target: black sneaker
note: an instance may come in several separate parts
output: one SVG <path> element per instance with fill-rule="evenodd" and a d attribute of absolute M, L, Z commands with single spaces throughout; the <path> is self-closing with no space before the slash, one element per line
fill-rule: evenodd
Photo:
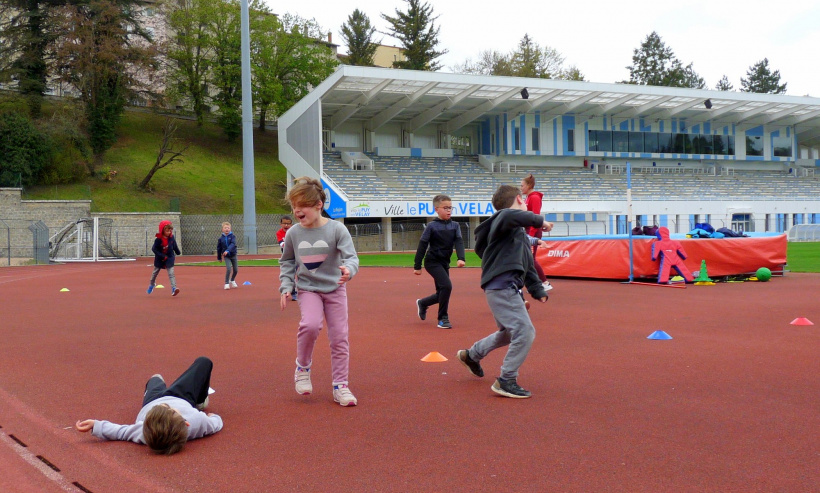
<path fill-rule="evenodd" d="M 457 353 L 457 357 L 461 363 L 469 369 L 474 376 L 480 377 L 484 377 L 484 372 L 479 362 L 472 360 L 469 356 L 468 350 L 459 350 Z"/>
<path fill-rule="evenodd" d="M 437 326 L 438 328 L 447 329 L 452 329 L 452 326 L 448 319 L 447 320 L 446 318 L 439 321 Z"/>
<path fill-rule="evenodd" d="M 426 319 L 427 307 L 423 306 L 421 303 L 421 299 L 417 299 L 416 303 L 417 305 L 418 315 L 420 319 L 420 320 L 424 321 Z"/>
<path fill-rule="evenodd" d="M 493 384 L 491 388 L 494 392 L 505 397 L 516 398 L 530 398 L 532 393 L 522 388 L 517 384 L 516 379 L 503 379 L 499 377 Z"/>

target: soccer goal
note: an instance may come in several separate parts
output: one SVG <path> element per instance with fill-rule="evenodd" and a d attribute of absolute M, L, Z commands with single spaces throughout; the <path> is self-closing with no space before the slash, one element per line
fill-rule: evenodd
<path fill-rule="evenodd" d="M 117 250 L 112 244 L 112 233 L 113 219 L 95 217 L 93 218 L 83 218 L 67 225 L 50 238 L 50 260 L 57 262 L 85 262 L 108 261 L 127 261 L 136 259 L 128 258 Z"/>

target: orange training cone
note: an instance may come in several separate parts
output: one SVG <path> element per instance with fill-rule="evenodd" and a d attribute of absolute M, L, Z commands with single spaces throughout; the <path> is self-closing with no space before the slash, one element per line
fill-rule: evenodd
<path fill-rule="evenodd" d="M 814 323 L 809 320 L 808 319 L 803 317 L 800 317 L 795 319 L 789 324 L 794 325 L 805 325 L 803 326 L 810 325 L 814 325 Z"/>
<path fill-rule="evenodd" d="M 431 352 L 421 359 L 421 361 L 428 362 L 443 362 L 448 360 L 448 359 L 438 352 Z"/>

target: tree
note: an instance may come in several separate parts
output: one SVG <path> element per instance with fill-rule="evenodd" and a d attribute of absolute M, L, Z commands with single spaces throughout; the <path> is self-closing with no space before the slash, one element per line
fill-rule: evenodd
<path fill-rule="evenodd" d="M 217 90 L 214 100 L 219 104 L 219 114 L 217 122 L 225 133 L 229 141 L 235 140 L 241 133 L 241 124 L 242 120 L 241 109 L 241 49 L 240 26 L 240 4 L 235 0 L 218 0 L 213 2 L 214 16 L 211 20 L 210 29 L 212 36 L 213 61 L 212 65 L 214 86 Z"/>
<path fill-rule="evenodd" d="M 561 79 L 568 80 L 584 80 L 584 76 L 577 67 L 573 66 L 565 69 L 563 65 L 565 58 L 554 48 L 539 45 L 526 33 L 519 42 L 516 49 L 506 54 L 493 50 L 481 51 L 476 62 L 469 58 L 462 64 L 453 66 L 453 72 L 487 75 Z"/>
<path fill-rule="evenodd" d="M 679 82 L 679 87 L 683 87 L 700 89 L 704 89 L 706 86 L 704 79 L 701 77 L 694 71 L 692 62 L 690 64 L 683 68 L 681 74 Z"/>
<path fill-rule="evenodd" d="M 102 162 L 105 151 L 116 141 L 116 130 L 126 103 L 146 86 L 145 73 L 155 69 L 155 48 L 141 41 L 150 41 L 150 36 L 136 21 L 132 3 L 128 0 L 90 0 L 85 4 L 66 7 L 60 32 L 61 43 L 56 47 L 60 79 L 76 88 L 80 93 L 80 98 L 85 108 L 85 122 L 93 157 L 88 169 L 92 175 Z"/>
<path fill-rule="evenodd" d="M 678 87 L 704 88 L 705 84 L 702 78 L 694 71 L 692 63 L 683 68 L 681 61 L 676 58 L 672 49 L 665 44 L 657 33 L 653 31 L 645 38 L 640 47 L 633 50 L 632 65 L 627 67 L 630 72 L 630 79 L 626 82 L 631 84 Z"/>
<path fill-rule="evenodd" d="M 378 43 L 374 42 L 375 27 L 371 25 L 369 17 L 356 8 L 352 14 L 348 16 L 347 22 L 341 26 L 341 36 L 343 40 L 348 47 L 348 56 L 347 63 L 350 65 L 365 66 L 373 66 L 373 58 L 378 47 Z"/>
<path fill-rule="evenodd" d="M 585 77 L 577 66 L 573 65 L 563 70 L 557 78 L 564 80 L 585 81 Z"/>
<path fill-rule="evenodd" d="M 51 147 L 49 141 L 27 118 L 17 113 L 16 112 L 0 113 L 0 186 L 4 187 L 15 186 L 28 186 L 33 184 L 40 170 L 49 163 Z"/>
<path fill-rule="evenodd" d="M 295 15 L 285 14 L 280 20 L 270 14 L 263 14 L 265 8 L 261 5 L 251 20 L 252 65 L 253 73 L 252 85 L 254 104 L 260 112 L 259 128 L 264 131 L 268 113 L 279 115 L 291 107 L 331 74 L 338 63 L 328 46 L 320 40 L 326 31 L 313 19 L 308 20 Z"/>
<path fill-rule="evenodd" d="M 771 71 L 768 65 L 768 58 L 764 59 L 751 66 L 747 72 L 747 78 L 741 78 L 741 91 L 745 92 L 773 94 L 782 94 L 786 92 L 786 83 L 780 84 L 780 75 L 779 70 Z"/>
<path fill-rule="evenodd" d="M 520 77 L 543 78 L 547 79 L 554 78 L 560 74 L 564 61 L 564 57 L 556 50 L 547 46 L 542 47 L 537 43 L 527 34 L 522 38 L 517 48 L 511 55 L 511 63 L 512 75 Z"/>
<path fill-rule="evenodd" d="M 178 124 L 173 118 L 166 118 L 162 131 L 162 138 L 159 151 L 155 163 L 143 180 L 139 183 L 138 188 L 145 190 L 148 186 L 149 182 L 157 171 L 174 163 L 183 163 L 182 157 L 187 149 L 187 145 L 179 149 L 178 139 L 175 136 L 178 129 Z"/>
<path fill-rule="evenodd" d="M 435 26 L 435 21 L 439 16 L 433 16 L 433 8 L 429 3 L 418 0 L 404 0 L 407 4 L 407 11 L 403 12 L 396 8 L 394 17 L 381 13 L 381 17 L 389 23 L 387 34 L 399 40 L 403 47 L 406 60 L 393 62 L 394 68 L 435 71 L 442 67 L 435 59 L 447 53 L 447 50 L 437 51 L 438 39 L 440 28 Z"/>
<path fill-rule="evenodd" d="M 457 64 L 452 67 L 453 72 L 458 73 L 481 75 L 512 75 L 512 70 L 510 64 L 510 56 L 494 50 L 486 50 L 479 53 L 478 58 L 474 63 L 469 57 L 463 64 Z"/>
<path fill-rule="evenodd" d="M 718 83 L 716 84 L 715 89 L 721 91 L 731 91 L 733 90 L 733 86 L 729 81 L 726 75 L 724 74 Z"/>
<path fill-rule="evenodd" d="M 47 81 L 51 71 L 50 56 L 56 36 L 54 26 L 59 14 L 58 9 L 68 0 L 3 0 L 0 4 L 0 81 L 16 81 L 18 89 L 27 98 L 30 116 L 37 118 L 41 115 L 42 101 L 47 88 Z"/>
<path fill-rule="evenodd" d="M 166 55 L 169 67 L 168 96 L 190 99 L 198 126 L 203 126 L 204 116 L 209 98 L 207 91 L 210 73 L 211 59 L 213 55 L 211 26 L 214 13 L 213 2 L 206 0 L 182 0 L 165 4 L 167 8 L 166 16 L 170 30 L 174 33 L 166 48 Z"/>

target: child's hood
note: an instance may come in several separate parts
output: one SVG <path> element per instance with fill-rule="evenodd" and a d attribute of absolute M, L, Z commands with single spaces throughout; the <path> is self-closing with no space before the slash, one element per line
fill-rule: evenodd
<path fill-rule="evenodd" d="M 163 236 L 163 231 L 166 225 L 167 226 L 171 226 L 172 222 L 168 220 L 164 220 L 159 223 L 158 233 L 156 235 L 157 238 L 162 238 Z M 172 235 L 170 236 L 173 236 L 173 232 Z"/>
<path fill-rule="evenodd" d="M 531 191 L 527 196 L 528 200 L 530 196 L 536 196 L 540 198 L 543 198 L 543 193 L 538 191 Z"/>

